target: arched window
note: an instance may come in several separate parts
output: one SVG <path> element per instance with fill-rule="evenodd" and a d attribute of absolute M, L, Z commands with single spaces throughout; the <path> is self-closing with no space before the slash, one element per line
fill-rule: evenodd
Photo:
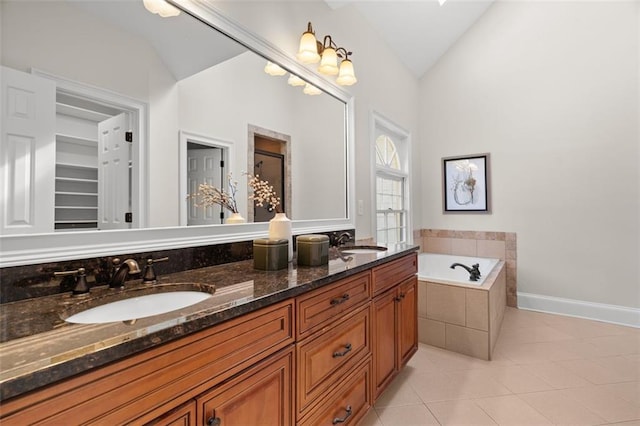
<path fill-rule="evenodd" d="M 376 230 L 376 240 L 378 244 L 385 245 L 408 242 L 408 229 L 409 225 L 408 208 L 408 143 L 409 135 L 396 126 L 380 117 L 374 116 L 375 128 L 375 157 L 376 169 L 375 182 Z"/>

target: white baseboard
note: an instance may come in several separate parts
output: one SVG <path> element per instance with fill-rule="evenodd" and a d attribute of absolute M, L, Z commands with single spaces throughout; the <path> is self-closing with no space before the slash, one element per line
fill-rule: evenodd
<path fill-rule="evenodd" d="M 594 320 L 640 328 L 640 309 L 622 306 L 605 304 L 568 299 L 527 293 L 517 292 L 518 308 L 528 310 L 564 315 Z"/>

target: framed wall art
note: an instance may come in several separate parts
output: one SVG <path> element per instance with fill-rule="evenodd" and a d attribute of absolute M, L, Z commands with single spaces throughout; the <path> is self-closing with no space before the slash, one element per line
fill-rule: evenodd
<path fill-rule="evenodd" d="M 453 157 L 442 158 L 443 186 L 443 213 L 490 213 L 490 196 L 489 167 L 490 153 Z"/>

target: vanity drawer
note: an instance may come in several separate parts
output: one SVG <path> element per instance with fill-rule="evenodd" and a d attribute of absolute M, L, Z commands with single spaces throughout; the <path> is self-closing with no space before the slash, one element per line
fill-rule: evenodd
<path fill-rule="evenodd" d="M 417 273 L 417 255 L 415 252 L 409 255 L 380 266 L 373 268 L 372 273 L 372 283 L 373 295 L 379 294 Z"/>
<path fill-rule="evenodd" d="M 336 319 L 341 313 L 352 310 L 359 305 L 369 300 L 370 284 L 370 273 L 367 271 L 325 287 L 321 288 L 297 298 L 296 305 L 298 322 L 297 333 L 298 339 L 306 337 L 324 325 Z"/>
<path fill-rule="evenodd" d="M 298 414 L 302 415 L 309 410 L 311 404 L 327 390 L 337 385 L 344 377 L 349 370 L 371 353 L 370 332 L 370 305 L 368 304 L 354 314 L 347 317 L 332 328 L 313 336 L 296 345 L 297 359 L 297 404 Z"/>
<path fill-rule="evenodd" d="M 342 423 L 346 425 L 351 424 L 357 424 L 359 420 L 363 417 L 372 405 L 370 390 L 371 376 L 371 358 L 368 358 L 352 372 L 325 396 L 299 423 L 300 426 L 330 426 L 335 424 Z M 341 423 L 339 420 L 345 420 Z"/>

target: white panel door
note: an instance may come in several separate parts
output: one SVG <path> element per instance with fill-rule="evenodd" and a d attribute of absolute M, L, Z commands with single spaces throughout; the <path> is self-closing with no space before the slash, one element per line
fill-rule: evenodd
<path fill-rule="evenodd" d="M 125 214 L 131 211 L 131 181 L 130 176 L 131 150 L 131 143 L 126 141 L 126 133 L 130 127 L 129 116 L 126 112 L 98 123 L 99 142 L 98 147 L 98 229 L 126 229 L 131 227 L 131 223 L 125 221 Z"/>
<path fill-rule="evenodd" d="M 195 194 L 198 190 L 198 186 L 202 183 L 207 183 L 218 188 L 222 188 L 222 170 L 220 166 L 222 158 L 222 149 L 218 148 L 208 148 L 204 149 L 187 149 L 187 186 L 189 194 Z M 194 199 L 189 199 L 188 216 L 188 225 L 202 225 L 217 224 L 221 223 L 220 215 L 221 207 L 217 205 L 204 208 L 205 207 L 194 206 Z"/>
<path fill-rule="evenodd" d="M 2 204 L 0 211 L 0 231 L 1 235 L 33 233 L 48 233 L 54 231 L 55 167 L 55 104 L 56 88 L 55 83 L 49 80 L 5 67 L 0 67 L 0 79 L 1 83 L 0 96 L 1 133 L 0 154 L 0 189 Z"/>

